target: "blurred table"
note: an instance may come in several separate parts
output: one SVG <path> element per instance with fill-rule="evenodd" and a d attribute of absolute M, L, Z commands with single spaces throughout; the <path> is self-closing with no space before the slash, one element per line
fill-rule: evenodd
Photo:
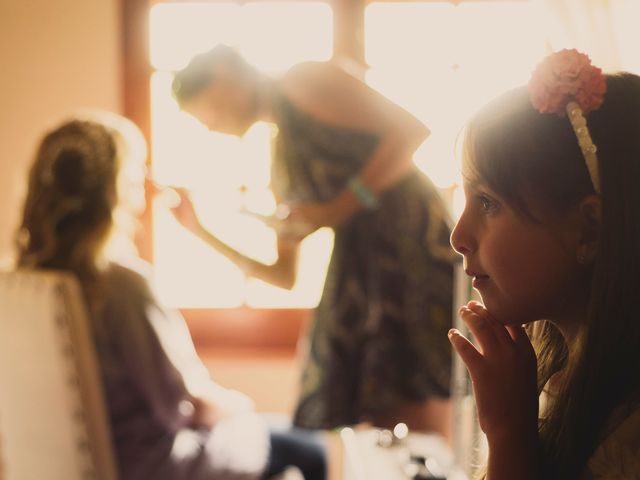
<path fill-rule="evenodd" d="M 344 480 L 404 480 L 423 479 L 469 480 L 463 470 L 455 465 L 454 456 L 449 446 L 440 435 L 429 433 L 409 433 L 400 440 L 389 431 L 370 428 L 343 428 L 340 433 L 344 455 Z"/>

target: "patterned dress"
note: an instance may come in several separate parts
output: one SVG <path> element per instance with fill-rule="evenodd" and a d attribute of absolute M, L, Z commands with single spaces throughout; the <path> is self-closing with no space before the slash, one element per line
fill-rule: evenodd
<path fill-rule="evenodd" d="M 452 319 L 454 256 L 449 244 L 450 231 L 447 212 L 439 195 L 428 179 L 415 168 L 404 179 L 382 194 L 376 209 L 362 210 L 335 230 L 334 245 L 321 300 L 314 314 L 309 336 L 309 348 L 303 370 L 300 396 L 294 418 L 295 425 L 310 428 L 330 428 L 360 422 L 368 416 L 407 402 L 421 401 L 431 397 L 448 397 L 451 371 L 451 350 L 447 335 Z M 284 97 L 279 98 L 277 112 L 278 133 L 275 145 L 272 179 L 274 191 L 286 202 L 326 202 L 345 189 L 348 180 L 360 171 L 379 143 L 379 137 L 366 132 L 331 125 L 316 119 L 296 107 Z"/>

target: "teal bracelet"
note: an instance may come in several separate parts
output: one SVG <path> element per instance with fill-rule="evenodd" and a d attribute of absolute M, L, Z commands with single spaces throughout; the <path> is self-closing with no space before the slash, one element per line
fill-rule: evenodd
<path fill-rule="evenodd" d="M 357 199 L 365 208 L 370 209 L 375 208 L 378 204 L 378 197 L 356 177 L 352 177 L 348 182 L 348 186 Z"/>

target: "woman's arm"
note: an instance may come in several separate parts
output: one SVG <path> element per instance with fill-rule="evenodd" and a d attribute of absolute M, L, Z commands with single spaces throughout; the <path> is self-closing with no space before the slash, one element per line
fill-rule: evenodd
<path fill-rule="evenodd" d="M 372 192 L 379 193 L 390 187 L 406 173 L 412 164 L 412 158 L 415 151 L 429 134 L 428 128 L 417 118 L 338 66 L 330 63 L 308 62 L 294 67 L 282 80 L 283 89 L 289 98 L 300 108 L 320 120 L 339 126 L 370 132 L 379 136 L 380 141 L 377 147 L 359 174 L 361 180 Z"/>
<path fill-rule="evenodd" d="M 299 249 L 299 242 L 292 242 L 278 239 L 277 246 L 277 260 L 272 264 L 266 264 L 248 257 L 244 255 L 222 241 L 217 237 L 207 230 L 201 224 L 194 233 L 205 242 L 238 266 L 242 270 L 249 275 L 281 288 L 290 289 L 293 287 L 296 279 Z"/>
<path fill-rule="evenodd" d="M 278 237 L 277 248 L 277 261 L 272 264 L 266 264 L 250 258 L 241 253 L 221 240 L 209 231 L 200 223 L 187 191 L 183 189 L 176 189 L 181 201 L 179 205 L 171 209 L 177 220 L 190 231 L 238 266 L 247 274 L 281 288 L 291 289 L 295 283 L 296 277 L 300 239 L 294 239 Z"/>
<path fill-rule="evenodd" d="M 378 145 L 357 175 L 357 181 L 374 195 L 378 195 L 394 185 L 413 167 L 413 154 L 420 144 L 428 137 L 429 129 L 415 117 L 339 67 L 331 64 L 310 62 L 294 67 L 282 81 L 282 87 L 287 96 L 300 108 L 320 120 L 339 126 L 373 133 L 379 137 Z M 331 201 L 323 204 L 300 205 L 297 214 L 318 226 L 338 226 L 364 206 L 351 187 L 347 188 Z"/>
<path fill-rule="evenodd" d="M 357 176 L 357 181 L 375 196 L 394 185 L 398 181 L 408 172 L 412 164 L 412 156 L 408 153 L 409 149 L 399 140 L 388 136 L 380 142 L 377 148 L 364 167 Z M 356 213 L 367 207 L 357 195 L 353 188 L 347 187 L 327 203 L 306 203 L 298 204 L 292 207 L 292 218 L 308 222 L 316 228 L 325 226 L 336 227 L 344 223 Z"/>

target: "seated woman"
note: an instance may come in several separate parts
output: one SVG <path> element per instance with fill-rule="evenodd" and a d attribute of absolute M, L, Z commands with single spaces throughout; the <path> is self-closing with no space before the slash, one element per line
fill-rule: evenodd
<path fill-rule="evenodd" d="M 105 247 L 120 229 L 114 228 L 117 218 L 127 218 L 122 212 L 144 209 L 144 164 L 146 145 L 138 129 L 129 121 L 114 114 L 102 112 L 66 122 L 46 135 L 42 141 L 30 172 L 28 190 L 19 237 L 19 266 L 66 270 L 74 273 L 80 282 L 88 309 L 107 402 L 121 479 L 181 480 L 216 479 L 231 480 L 269 478 L 290 465 L 299 467 L 306 479 L 324 479 L 326 467 L 323 449 L 306 434 L 294 431 L 270 432 L 262 418 L 255 413 L 253 401 L 242 393 L 224 388 L 212 381 L 197 355 L 183 319 L 177 312 L 165 310 L 156 300 L 145 277 L 134 269 L 108 259 Z"/>

